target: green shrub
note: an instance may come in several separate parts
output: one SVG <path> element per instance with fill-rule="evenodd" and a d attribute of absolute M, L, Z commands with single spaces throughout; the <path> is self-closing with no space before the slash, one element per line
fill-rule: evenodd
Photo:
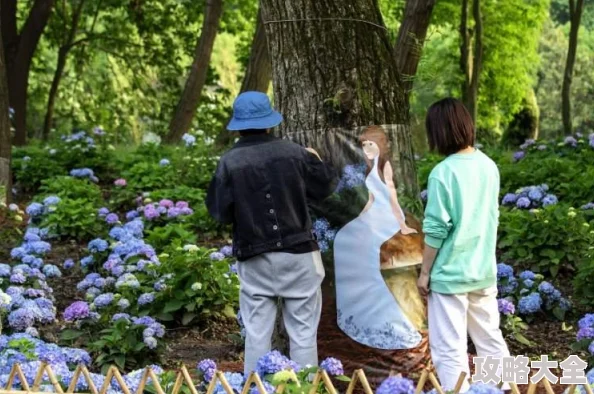
<path fill-rule="evenodd" d="M 49 229 L 51 235 L 63 239 L 71 239 L 81 241 L 85 241 L 99 237 L 107 231 L 106 227 L 99 219 L 97 213 L 97 206 L 85 199 L 73 199 L 65 198 L 60 201 L 52 212 L 44 216 L 39 227 Z"/>
<path fill-rule="evenodd" d="M 79 199 L 98 204 L 102 201 L 102 193 L 100 187 L 86 179 L 75 178 L 70 176 L 58 176 L 49 179 L 43 180 L 39 191 L 38 199 L 41 201 L 43 198 L 51 195 L 60 197 L 62 199 L 69 199 L 74 200 Z"/>
<path fill-rule="evenodd" d="M 594 243 L 594 232 L 590 226 L 585 220 L 583 213 L 572 208 L 559 205 L 531 211 L 502 208 L 500 219 L 498 245 L 504 260 L 509 261 L 523 268 L 529 269 L 537 273 L 556 275 L 561 268 L 572 271 L 583 264 L 592 262 L 593 254 L 591 247 Z"/>
<path fill-rule="evenodd" d="M 137 163 L 127 170 L 123 172 L 122 177 L 128 182 L 128 188 L 134 191 L 141 192 L 167 188 L 173 188 L 181 183 L 175 171 L 174 166 L 170 165 L 166 166 L 160 166 L 158 162 L 147 162 L 143 161 Z"/>
<path fill-rule="evenodd" d="M 212 250 L 203 249 L 193 245 L 182 248 L 180 242 L 174 242 L 166 255 L 160 255 L 162 274 L 169 278 L 166 283 L 167 288 L 159 293 L 155 301 L 151 304 L 152 310 L 151 315 L 155 316 L 164 321 L 178 321 L 185 325 L 204 319 L 215 317 L 223 317 L 234 318 L 238 303 L 238 296 L 239 282 L 237 276 L 230 271 L 230 264 L 227 259 L 219 260 L 210 258 Z"/>
<path fill-rule="evenodd" d="M 45 152 L 36 151 L 24 156 L 20 158 L 14 158 L 12 164 L 13 174 L 15 181 L 15 186 L 19 188 L 26 193 L 31 193 L 36 192 L 41 185 L 43 180 L 60 175 L 64 175 L 68 172 L 53 158 Z"/>
<path fill-rule="evenodd" d="M 146 242 L 157 250 L 163 250 L 168 246 L 176 241 L 182 244 L 195 244 L 197 239 L 195 231 L 192 230 L 190 223 L 171 223 L 164 226 L 147 230 Z"/>

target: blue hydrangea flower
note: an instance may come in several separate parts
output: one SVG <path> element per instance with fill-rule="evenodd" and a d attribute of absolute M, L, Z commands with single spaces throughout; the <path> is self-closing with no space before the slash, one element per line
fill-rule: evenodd
<path fill-rule="evenodd" d="M 49 278 L 59 278 L 63 275 L 62 274 L 58 267 L 54 265 L 48 264 L 43 267 L 43 273 Z"/>
<path fill-rule="evenodd" d="M 259 359 L 257 363 L 256 372 L 262 377 L 270 374 L 274 374 L 278 372 L 286 369 L 290 367 L 290 360 L 279 352 L 275 350 L 268 353 Z"/>
<path fill-rule="evenodd" d="M 102 239 L 98 238 L 93 240 L 88 244 L 88 250 L 92 253 L 98 253 L 106 251 L 108 247 L 108 242 Z"/>
<path fill-rule="evenodd" d="M 145 344 L 149 349 L 153 350 L 157 348 L 158 344 L 157 340 L 153 337 L 147 337 L 143 340 Z"/>
<path fill-rule="evenodd" d="M 504 392 L 500 389 L 497 387 L 493 385 L 481 383 L 474 383 L 472 384 L 471 384 L 468 391 L 467 390 L 467 394 L 503 394 Z"/>
<path fill-rule="evenodd" d="M 527 279 L 523 281 L 523 283 L 525 287 L 530 289 L 534 285 L 534 281 L 530 279 Z"/>
<path fill-rule="evenodd" d="M 539 292 L 546 295 L 552 295 L 555 289 L 553 285 L 546 281 L 542 281 L 544 282 L 541 282 L 538 288 Z"/>
<path fill-rule="evenodd" d="M 342 375 L 344 374 L 344 370 L 342 362 L 340 360 L 333 358 L 329 358 L 325 359 L 320 365 L 321 368 L 326 371 L 329 375 L 334 376 Z"/>
<path fill-rule="evenodd" d="M 82 267 L 86 267 L 94 263 L 94 257 L 90 255 L 85 257 L 80 261 Z"/>
<path fill-rule="evenodd" d="M 65 269 L 69 269 L 73 268 L 75 264 L 73 260 L 72 259 L 68 259 L 64 261 L 63 266 Z"/>
<path fill-rule="evenodd" d="M 594 327 L 594 313 L 588 313 L 578 321 L 578 328 Z"/>
<path fill-rule="evenodd" d="M 221 261 L 225 259 L 225 257 L 222 253 L 218 252 L 214 252 L 210 254 L 210 259 L 214 261 Z"/>
<path fill-rule="evenodd" d="M 516 204 L 518 197 L 516 194 L 512 193 L 508 193 L 503 197 L 502 202 L 502 204 L 505 205 L 512 205 Z"/>
<path fill-rule="evenodd" d="M 541 297 L 539 293 L 532 293 L 527 296 L 521 298 L 518 303 L 518 308 L 521 314 L 527 315 L 528 314 L 532 314 L 540 311 L 542 305 L 542 301 Z"/>
<path fill-rule="evenodd" d="M 594 341 L 592 341 L 588 347 L 588 352 L 592 355 L 594 355 Z"/>
<path fill-rule="evenodd" d="M 155 294 L 153 293 L 145 293 L 141 295 L 138 300 L 138 305 L 142 306 L 145 305 L 152 303 L 155 299 Z"/>
<path fill-rule="evenodd" d="M 160 166 L 163 167 L 170 165 L 170 161 L 167 159 L 161 159 L 159 163 Z"/>
<path fill-rule="evenodd" d="M 126 322 L 130 322 L 130 315 L 126 313 L 117 313 L 112 316 L 112 322 L 115 322 L 119 320 L 125 320 Z"/>
<path fill-rule="evenodd" d="M 513 277 L 513 269 L 514 268 L 509 265 L 503 263 L 499 263 L 498 265 L 497 263 L 497 278 L 499 279 L 508 278 L 508 279 Z"/>
<path fill-rule="evenodd" d="M 0 277 L 9 277 L 11 273 L 11 267 L 7 264 L 2 263 L 1 265 L 0 263 Z"/>
<path fill-rule="evenodd" d="M 523 209 L 528 208 L 531 206 L 531 202 L 529 198 L 527 197 L 521 197 L 517 199 L 516 205 L 517 207 Z"/>
<path fill-rule="evenodd" d="M 385 380 L 382 383 L 379 387 L 376 392 L 378 394 L 415 394 L 415 386 L 413 382 L 409 379 L 400 377 L 390 377 Z"/>
<path fill-rule="evenodd" d="M 578 141 L 572 136 L 567 136 L 564 141 L 565 145 L 573 147 L 577 147 Z"/>
<path fill-rule="evenodd" d="M 529 191 L 528 197 L 533 201 L 538 202 L 542 200 L 544 196 L 543 192 L 539 189 L 537 188 L 535 188 Z"/>
<path fill-rule="evenodd" d="M 182 139 L 187 147 L 193 146 L 196 142 L 196 137 L 187 133 L 182 136 Z"/>
<path fill-rule="evenodd" d="M 94 300 L 94 303 L 97 308 L 103 308 L 108 306 L 111 305 L 114 299 L 114 294 L 112 293 L 104 293 L 106 294 L 101 294 L 97 296 Z"/>
<path fill-rule="evenodd" d="M 58 204 L 61 200 L 59 197 L 55 196 L 50 196 L 46 198 L 45 197 L 43 204 L 46 206 L 53 206 Z"/>
<path fill-rule="evenodd" d="M 530 280 L 535 280 L 536 278 L 536 276 L 533 271 L 525 270 L 519 274 L 519 278 L 523 280 L 529 279 Z"/>
<path fill-rule="evenodd" d="M 234 392 L 241 393 L 243 389 L 244 382 L 245 380 L 242 374 L 238 373 L 231 373 L 227 372 L 223 374 L 225 378 L 233 390 Z M 220 382 L 218 382 L 214 390 L 214 394 L 226 394 L 225 390 Z"/>
<path fill-rule="evenodd" d="M 42 215 L 43 215 L 45 209 L 43 205 L 39 203 L 34 202 L 29 205 L 26 209 L 26 214 L 34 218 L 38 217 Z"/>
<path fill-rule="evenodd" d="M 558 203 L 558 200 L 556 196 L 552 194 L 547 194 L 542 200 L 542 204 L 544 207 L 548 206 L 555 205 Z"/>

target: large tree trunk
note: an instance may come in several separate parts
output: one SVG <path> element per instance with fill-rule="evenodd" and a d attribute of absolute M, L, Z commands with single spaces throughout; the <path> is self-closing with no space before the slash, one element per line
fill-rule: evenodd
<path fill-rule="evenodd" d="M 261 0 L 261 7 L 272 65 L 274 94 L 277 109 L 283 114 L 285 120 L 277 130 L 277 134 L 306 146 L 312 146 L 320 152 L 322 157 L 339 169 L 355 160 L 361 159 L 355 150 L 348 148 L 358 136 L 358 127 L 370 125 L 385 125 L 392 147 L 390 160 L 393 165 L 399 191 L 415 197 L 418 193 L 417 179 L 410 130 L 407 90 L 408 84 L 403 82 L 395 55 L 376 0 Z M 400 57 L 403 70 L 414 74 L 416 65 L 410 49 Z M 403 29 L 424 37 L 420 27 L 427 22 L 404 20 Z M 286 339 L 284 343 L 276 338 L 276 346 L 286 351 Z M 407 11 L 406 18 L 418 18 L 419 14 Z M 324 303 L 333 298 L 332 294 L 324 294 Z M 327 271 L 326 279 L 332 282 L 332 273 Z M 364 353 L 373 353 L 373 349 L 360 350 Z M 282 324 L 277 320 L 277 329 L 282 330 Z M 399 45 L 408 46 L 403 38 Z M 401 32 L 401 36 L 406 37 L 409 33 Z M 324 293 L 330 288 L 325 286 Z"/>
<path fill-rule="evenodd" d="M 263 26 L 261 11 L 259 11 L 257 16 L 256 27 L 252 42 L 250 56 L 241 87 L 240 92 L 253 91 L 257 91 L 267 93 L 269 88 L 272 77 L 272 67 L 268 51 L 264 25 Z M 217 142 L 222 145 L 227 145 L 236 134 L 222 129 Z"/>
<path fill-rule="evenodd" d="M 2 41 L 2 35 L 4 27 L 3 20 L 0 20 L 0 110 L 0 202 L 10 203 L 12 186 L 11 183 L 11 149 L 12 145 L 11 140 L 11 131 L 9 117 L 8 88 L 7 82 L 6 65 Z M 0 15 L 4 11 L 0 2 Z"/>
<path fill-rule="evenodd" d="M 28 80 L 29 72 L 33 56 L 41 36 L 51 14 L 55 0 L 35 0 L 20 34 L 16 31 L 16 0 L 2 0 L 2 7 L 8 11 L 2 14 L 2 23 L 7 25 L 3 28 L 3 33 L 7 34 L 3 39 L 6 57 L 10 106 L 15 110 L 15 131 L 14 145 L 25 145 L 27 140 L 26 118 Z"/>
<path fill-rule="evenodd" d="M 199 103 L 203 87 L 206 81 L 208 69 L 213 48 L 219 25 L 223 7 L 222 0 L 207 0 L 203 24 L 199 41 L 196 47 L 193 63 L 183 92 L 173 117 L 169 126 L 169 131 L 164 141 L 168 143 L 175 143 L 179 141 L 183 135 L 189 131 L 194 116 Z"/>
<path fill-rule="evenodd" d="M 460 48 L 460 66 L 464 76 L 462 87 L 462 99 L 470 113 L 475 124 L 475 126 L 478 118 L 478 98 L 480 74 L 482 70 L 483 46 L 483 35 L 482 18 L 480 10 L 480 0 L 472 0 L 472 11 L 474 23 L 474 28 L 472 32 L 468 25 L 468 0 L 462 0 L 462 4 L 460 30 L 461 41 Z"/>
<path fill-rule="evenodd" d="M 417 68 L 421 57 L 422 51 L 430 21 L 433 8 L 435 4 L 435 0 L 408 0 L 405 6 L 404 15 L 400 29 L 395 49 L 398 69 L 402 77 L 403 87 L 408 93 L 412 87 L 413 83 L 413 79 L 416 74 Z"/>
<path fill-rule="evenodd" d="M 376 125 L 389 125 L 390 141 L 394 145 L 392 161 L 398 182 L 406 191 L 416 195 L 418 187 L 409 124 L 409 107 L 392 47 L 377 4 L 377 0 L 295 0 L 291 1 L 275 0 L 261 0 L 261 6 L 272 62 L 274 93 L 277 107 L 286 117 L 278 131 L 280 135 L 292 138 L 300 144 L 316 146 L 339 167 L 345 163 L 346 156 L 342 153 L 337 156 L 330 146 L 357 132 L 355 126 Z"/>
<path fill-rule="evenodd" d="M 584 0 L 569 0 L 570 22 L 570 33 L 568 50 L 562 88 L 562 106 L 563 128 L 565 135 L 572 135 L 571 105 L 571 87 L 577 50 L 579 32 L 584 6 Z"/>
<path fill-rule="evenodd" d="M 78 30 L 78 27 L 85 0 L 80 0 L 76 8 L 73 12 L 72 23 L 65 41 L 59 49 L 56 70 L 52 82 L 49 93 L 43 132 L 43 140 L 48 141 L 49 136 L 53 121 L 53 114 L 57 95 L 59 87 L 67 61 L 67 57 L 71 49 Z"/>

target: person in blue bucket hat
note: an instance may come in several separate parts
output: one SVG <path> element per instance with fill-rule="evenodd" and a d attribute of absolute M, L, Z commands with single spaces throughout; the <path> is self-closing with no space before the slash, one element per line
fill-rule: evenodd
<path fill-rule="evenodd" d="M 279 297 L 283 302 L 283 318 L 290 341 L 290 358 L 303 367 L 318 364 L 317 331 L 321 314 L 321 285 L 325 275 L 319 248 L 312 230 L 312 222 L 308 209 L 308 201 L 321 201 L 330 196 L 336 188 L 338 176 L 331 166 L 323 162 L 315 150 L 273 136 L 269 131 L 283 122 L 283 116 L 273 109 L 266 94 L 258 92 L 245 92 L 238 96 L 233 105 L 233 117 L 227 127 L 228 131 L 239 131 L 241 136 L 238 142 L 222 156 L 208 190 L 206 204 L 210 214 L 220 223 L 233 225 L 233 252 L 239 263 L 237 269 L 240 281 L 240 312 L 245 328 L 245 376 L 256 370 L 258 360 L 271 350 L 271 343 Z"/>

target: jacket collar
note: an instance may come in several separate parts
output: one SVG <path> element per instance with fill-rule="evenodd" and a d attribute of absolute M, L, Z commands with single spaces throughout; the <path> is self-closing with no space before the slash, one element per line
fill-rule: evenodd
<path fill-rule="evenodd" d="M 241 137 L 235 145 L 237 147 L 255 145 L 263 143 L 270 142 L 277 140 L 275 136 L 271 134 L 259 134 L 246 136 Z"/>

